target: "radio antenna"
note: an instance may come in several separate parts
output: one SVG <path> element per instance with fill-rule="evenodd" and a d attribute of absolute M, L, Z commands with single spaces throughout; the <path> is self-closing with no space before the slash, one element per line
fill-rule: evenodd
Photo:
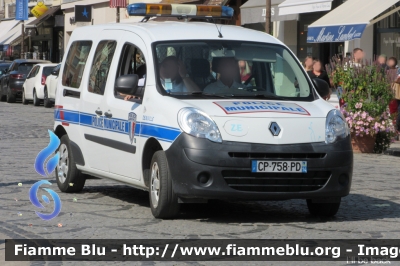
<path fill-rule="evenodd" d="M 214 19 L 214 17 L 212 20 L 217 29 L 217 30 L 219 34 L 218 36 L 219 38 L 223 38 L 221 31 L 222 26 L 222 24 L 218 30 L 218 27 Z"/>

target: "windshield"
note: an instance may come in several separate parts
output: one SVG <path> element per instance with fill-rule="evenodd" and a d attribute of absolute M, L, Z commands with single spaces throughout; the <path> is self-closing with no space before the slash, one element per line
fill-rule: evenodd
<path fill-rule="evenodd" d="M 189 96 L 194 97 L 204 96 L 204 98 L 262 98 L 286 100 L 314 101 L 314 94 L 302 68 L 289 51 L 281 46 L 268 44 L 237 41 L 180 41 L 178 42 L 168 42 L 156 43 L 154 46 L 156 58 L 156 71 L 160 88 L 173 97 Z"/>

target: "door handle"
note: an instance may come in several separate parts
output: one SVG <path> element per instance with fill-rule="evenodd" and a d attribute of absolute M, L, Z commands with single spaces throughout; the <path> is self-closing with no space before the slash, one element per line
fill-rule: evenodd
<path fill-rule="evenodd" d="M 109 110 L 107 113 L 106 111 L 104 115 L 108 118 L 111 118 L 112 116 L 112 114 Z"/>
<path fill-rule="evenodd" d="M 100 116 L 102 115 L 102 111 L 98 109 L 98 110 L 95 111 L 96 114 Z"/>

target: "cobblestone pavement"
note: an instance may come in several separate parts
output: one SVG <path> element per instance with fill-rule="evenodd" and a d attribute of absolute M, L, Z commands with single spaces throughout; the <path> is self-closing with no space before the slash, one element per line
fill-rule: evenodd
<path fill-rule="evenodd" d="M 30 186 L 42 178 L 35 172 L 33 165 L 37 153 L 49 144 L 47 129 L 52 129 L 53 121 L 53 110 L 31 105 L 25 106 L 19 103 L 11 104 L 0 102 L 0 194 L 1 200 L 0 211 L 0 260 L 4 261 L 4 243 L 1 239 L 10 238 L 48 239 L 71 238 L 91 239 L 98 238 L 152 238 L 230 238 L 235 239 L 242 238 L 281 239 L 290 238 L 319 239 L 332 238 L 336 239 L 383 238 L 400 239 L 400 170 L 399 157 L 383 155 L 355 155 L 355 167 L 351 194 L 342 200 L 342 206 L 335 218 L 324 220 L 309 215 L 305 201 L 297 200 L 274 202 L 232 202 L 218 201 L 212 204 L 196 205 L 191 204 L 183 206 L 181 217 L 176 220 L 162 220 L 154 219 L 149 208 L 148 193 L 108 180 L 88 180 L 82 193 L 70 194 L 59 193 L 63 204 L 61 215 L 50 221 L 43 221 L 37 217 L 28 197 Z M 31 265 L 74 265 L 77 263 L 52 263 L 36 262 Z M 220 265 L 220 263 L 202 262 L 193 262 L 186 264 L 201 265 Z M 139 262 L 128 265 L 158 265 L 163 263 Z M 333 263 L 317 263 L 305 262 L 304 265 L 332 265 Z M 298 263 L 281 263 L 275 262 L 270 265 L 298 265 Z M 16 262 L 9 265 L 29 265 L 29 263 Z M 52 189 L 59 192 L 54 179 Z M 186 263 L 178 262 L 167 265 L 181 265 Z M 97 265 L 118 263 L 95 263 Z M 344 265 L 344 261 L 335 265 Z M 63 227 L 57 227 L 58 222 Z M 235 265 L 244 265 L 239 262 Z M 23 216 L 18 216 L 19 211 Z"/>

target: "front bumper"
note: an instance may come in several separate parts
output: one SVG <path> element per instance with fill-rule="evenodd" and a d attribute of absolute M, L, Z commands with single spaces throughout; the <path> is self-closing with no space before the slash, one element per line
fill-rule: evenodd
<path fill-rule="evenodd" d="M 353 163 L 353 154 L 351 145 L 350 136 L 333 144 L 315 143 L 288 145 L 267 145 L 232 142 L 214 143 L 205 139 L 201 139 L 182 133 L 166 152 L 170 172 L 172 177 L 174 191 L 180 198 L 209 199 L 264 200 L 307 199 L 324 199 L 344 197 L 349 194 L 352 179 Z M 308 173 L 251 173 L 251 161 L 255 159 L 262 160 L 307 161 Z"/>

